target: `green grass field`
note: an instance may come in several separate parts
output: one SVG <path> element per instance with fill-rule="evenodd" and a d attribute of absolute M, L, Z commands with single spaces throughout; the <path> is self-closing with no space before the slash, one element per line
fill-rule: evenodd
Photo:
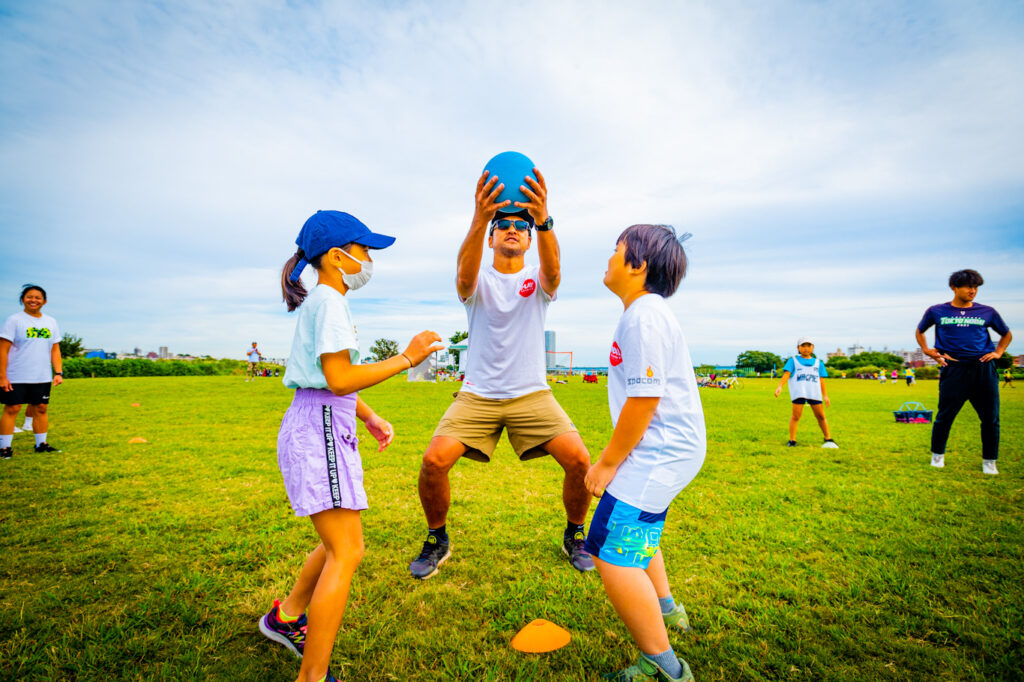
<path fill-rule="evenodd" d="M 1021 680 L 1024 661 L 1023 389 L 1003 390 L 1000 476 L 982 475 L 977 418 L 968 406 L 955 424 L 943 471 L 928 467 L 929 426 L 895 424 L 891 411 L 909 398 L 936 407 L 937 382 L 922 382 L 915 388 L 831 379 L 829 420 L 841 450 L 824 450 L 810 410 L 804 416 L 797 449 L 784 448 L 789 401 L 771 397 L 775 382 L 747 380 L 742 390 L 703 390 L 710 448 L 703 472 L 672 504 L 662 544 L 675 596 L 688 607 L 694 632 L 670 637 L 699 680 Z M 51 442 L 64 449 L 61 455 L 31 455 L 31 436 L 15 436 L 15 458 L 0 465 L 0 680 L 293 680 L 298 661 L 259 634 L 254 623 L 276 597 L 283 598 L 315 538 L 310 522 L 292 516 L 275 461 L 276 430 L 291 397 L 276 379 L 190 378 L 74 379 L 53 391 Z M 453 469 L 452 559 L 427 583 L 410 579 L 406 566 L 419 550 L 425 527 L 415 490 L 420 457 L 455 385 L 409 384 L 398 378 L 363 393 L 363 397 L 398 429 L 392 448 L 379 454 L 364 430 L 362 451 L 371 508 L 362 515 L 367 548 L 334 652 L 332 669 L 348 680 L 590 680 L 633 661 L 637 651 L 604 595 L 598 575 L 572 571 L 558 548 L 564 519 L 560 503 L 561 470 L 549 459 L 520 464 L 504 441 L 490 466 L 464 460 Z M 582 384 L 553 387 L 595 457 L 610 436 L 605 387 Z M 556 622 L 573 633 L 570 645 L 548 655 L 525 655 L 508 646 L 516 630 L 537 617 Z M 128 445 L 138 435 L 149 443 Z"/>

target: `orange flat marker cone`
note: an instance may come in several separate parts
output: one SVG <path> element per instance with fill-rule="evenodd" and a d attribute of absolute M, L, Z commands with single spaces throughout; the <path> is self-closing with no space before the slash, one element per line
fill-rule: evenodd
<path fill-rule="evenodd" d="M 147 439 L 140 437 L 134 437 L 127 441 L 131 444 L 142 443 L 147 443 Z"/>
<path fill-rule="evenodd" d="M 130 406 L 135 407 L 140 407 L 140 403 L 136 402 L 130 404 L 132 405 Z"/>
<path fill-rule="evenodd" d="M 511 642 L 512 647 L 519 651 L 529 653 L 541 653 L 553 651 L 563 647 L 569 643 L 571 639 L 570 633 L 562 627 L 542 619 L 536 619 L 521 629 L 513 638 Z"/>

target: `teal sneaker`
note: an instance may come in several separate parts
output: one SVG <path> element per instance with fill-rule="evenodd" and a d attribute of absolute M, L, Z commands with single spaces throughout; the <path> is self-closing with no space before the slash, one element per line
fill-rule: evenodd
<path fill-rule="evenodd" d="M 690 632 L 692 629 L 689 623 L 688 616 L 682 604 L 677 603 L 674 609 L 668 613 L 662 615 L 667 629 L 674 627 L 684 632 Z"/>
<path fill-rule="evenodd" d="M 637 663 L 617 672 L 605 674 L 602 678 L 616 682 L 693 682 L 694 678 L 686 661 L 682 659 L 678 659 L 682 667 L 681 675 L 677 678 L 672 678 L 653 661 L 641 654 Z"/>

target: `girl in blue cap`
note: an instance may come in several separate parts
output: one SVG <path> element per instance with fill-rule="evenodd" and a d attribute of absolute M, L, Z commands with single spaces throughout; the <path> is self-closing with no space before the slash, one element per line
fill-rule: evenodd
<path fill-rule="evenodd" d="M 368 507 L 356 437 L 357 416 L 384 450 L 394 438 L 393 427 L 358 397 L 357 392 L 416 365 L 441 348 L 439 334 L 427 330 L 415 336 L 403 353 L 378 363 L 359 364 L 358 340 L 345 294 L 366 285 L 373 273 L 369 250 L 387 248 L 395 238 L 373 233 L 355 217 L 338 211 L 319 211 L 306 221 L 296 241 L 299 248 L 283 268 L 282 289 L 288 311 L 299 310 L 293 343 L 283 381 L 286 386 L 296 389 L 294 400 L 283 418 L 278 440 L 278 461 L 290 502 L 297 516 L 309 516 L 321 541 L 309 555 L 286 601 L 278 602 L 258 621 L 260 632 L 303 658 L 297 682 L 319 682 L 335 680 L 329 670 L 330 656 L 348 598 L 352 578 L 364 552 L 360 512 Z M 308 263 L 317 271 L 318 283 L 308 294 L 298 278 Z"/>

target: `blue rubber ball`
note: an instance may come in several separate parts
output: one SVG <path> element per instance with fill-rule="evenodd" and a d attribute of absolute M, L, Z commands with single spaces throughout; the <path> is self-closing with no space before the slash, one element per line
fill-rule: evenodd
<path fill-rule="evenodd" d="M 527 176 L 537 180 L 533 172 L 534 164 L 528 157 L 520 153 L 512 151 L 506 151 L 495 156 L 486 164 L 484 171 L 490 171 L 489 178 L 498 175 L 498 184 L 505 184 L 504 188 L 496 200 L 497 204 L 509 199 L 513 203 L 499 210 L 500 213 L 516 213 L 524 209 L 515 206 L 513 202 L 525 202 L 529 199 L 518 187 L 523 186 L 530 187 L 524 182 Z"/>

